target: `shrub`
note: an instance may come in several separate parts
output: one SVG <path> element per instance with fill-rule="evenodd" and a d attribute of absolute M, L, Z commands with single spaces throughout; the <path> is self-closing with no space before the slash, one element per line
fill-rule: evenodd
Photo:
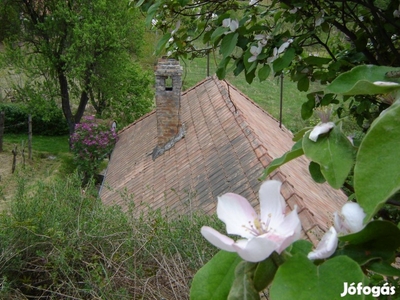
<path fill-rule="evenodd" d="M 80 179 L 76 174 L 50 182 L 40 182 L 29 189 L 26 178 L 19 178 L 17 190 L 9 211 L 3 211 L 0 221 L 0 299 L 7 299 L 118 299 L 188 299 L 190 282 L 195 270 L 199 268 L 218 251 L 200 236 L 200 227 L 205 224 L 216 226 L 216 218 L 197 214 L 169 220 L 158 211 L 152 211 L 138 218 L 123 212 L 117 206 L 113 207 L 103 206 L 92 183 L 83 191 L 80 186 Z"/>
<path fill-rule="evenodd" d="M 85 117 L 83 123 L 76 124 L 74 133 L 71 137 L 72 152 L 74 153 L 76 164 L 80 173 L 83 177 L 85 183 L 90 178 L 95 176 L 98 172 L 100 164 L 111 152 L 116 142 L 118 137 L 114 129 L 110 129 L 103 125 L 96 123 L 93 117 Z"/>
<path fill-rule="evenodd" d="M 55 104 L 53 105 L 49 104 L 46 110 L 37 111 L 33 107 L 22 103 L 0 103 L 0 111 L 5 111 L 5 133 L 28 134 L 28 115 L 32 114 L 32 128 L 33 134 L 38 135 L 52 136 L 61 135 L 69 134 L 67 123 L 61 110 Z"/>
<path fill-rule="evenodd" d="M 0 103 L 0 111 L 3 111 L 5 114 L 5 123 L 4 121 L 5 129 L 5 133 L 28 133 L 28 115 L 24 105 L 7 103 Z"/>

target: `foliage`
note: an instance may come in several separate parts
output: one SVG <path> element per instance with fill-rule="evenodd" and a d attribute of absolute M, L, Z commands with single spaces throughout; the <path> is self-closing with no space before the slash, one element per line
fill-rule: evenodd
<path fill-rule="evenodd" d="M 243 72 L 248 83 L 252 83 L 256 77 L 261 81 L 266 80 L 271 72 L 275 76 L 285 73 L 296 83 L 299 91 L 309 91 L 310 86 L 329 83 L 341 73 L 361 64 L 400 66 L 399 39 L 400 20 L 398 2 L 394 0 L 380 1 L 306 1 L 237 1 L 233 0 L 213 1 L 203 1 L 193 4 L 187 1 L 145 0 L 137 3 L 146 12 L 148 24 L 162 30 L 165 34 L 159 41 L 157 50 L 159 54 L 165 50 L 172 56 L 178 56 L 190 59 L 205 55 L 218 48 L 221 57 L 216 75 L 221 78 L 231 71 L 235 76 Z M 379 112 L 387 108 L 387 104 L 365 95 L 356 95 L 345 98 L 340 104 L 337 96 L 320 89 L 310 94 L 302 112 L 303 119 L 311 117 L 314 108 L 332 103 L 338 104 L 338 114 L 355 116 L 359 125 L 367 129 Z M 228 27 L 228 20 L 237 22 L 237 28 Z"/>
<path fill-rule="evenodd" d="M 271 299 L 292 299 L 301 291 L 309 291 L 303 295 L 307 299 L 323 292 L 327 300 L 342 294 L 346 297 L 353 297 L 356 287 L 343 288 L 344 283 L 356 283 L 361 299 L 370 299 L 371 296 L 394 295 L 398 285 L 385 283 L 379 287 L 368 287 L 369 277 L 373 278 L 376 274 L 386 276 L 392 283 L 395 277 L 400 275 L 400 270 L 391 266 L 400 247 L 400 229 L 397 223 L 379 220 L 371 221 L 386 202 L 393 197 L 400 188 L 397 152 L 391 149 L 399 149 L 397 121 L 400 117 L 399 103 L 400 89 L 397 78 L 388 78 L 388 67 L 373 67 L 373 76 L 367 75 L 372 66 L 359 66 L 337 78 L 328 88 L 344 94 L 373 93 L 390 93 L 396 101 L 374 121 L 367 133 L 363 138 L 359 147 L 355 147 L 342 132 L 340 124 L 336 124 L 333 128 L 318 136 L 317 141 L 311 141 L 309 137 L 312 129 L 307 128 L 295 137 L 297 141 L 293 149 L 280 158 L 274 160 L 265 172 L 264 177 L 268 175 L 276 168 L 304 154 L 312 161 L 311 175 L 318 182 L 327 181 L 333 188 L 340 188 L 346 179 L 354 164 L 354 178 L 355 198 L 366 214 L 364 221 L 366 225 L 361 231 L 341 236 L 332 258 L 325 257 L 325 262 L 311 262 L 307 257 L 307 251 L 286 249 L 288 253 L 281 256 L 284 262 L 277 270 L 263 269 L 264 275 L 273 274 L 274 278 L 271 285 L 270 294 Z M 248 295 L 248 291 L 255 289 L 255 285 L 252 280 L 242 280 L 241 284 L 219 285 L 225 292 L 234 295 L 228 299 L 242 299 L 245 293 L 249 299 L 259 299 L 258 292 L 262 291 L 256 288 L 256 292 Z M 199 271 L 199 278 L 206 282 L 213 281 L 213 272 L 204 273 Z M 216 262 L 211 260 L 206 270 L 211 270 L 216 267 Z M 248 278 L 253 278 L 255 269 L 244 272 Z M 236 267 L 237 276 L 243 276 L 243 272 Z M 198 285 L 193 285 L 193 295 L 197 293 Z M 363 270 L 368 270 L 368 277 L 364 275 Z M 229 268 L 225 268 L 228 273 L 234 272 Z M 374 160 L 377 153 L 380 159 Z M 204 299 L 199 296 L 192 299 Z"/>
<path fill-rule="evenodd" d="M 114 128 L 107 128 L 106 126 L 96 123 L 94 117 L 85 117 L 85 121 L 76 125 L 75 130 L 71 138 L 71 148 L 75 158 L 75 161 L 78 167 L 78 171 L 82 174 L 85 182 L 98 174 L 100 164 L 112 151 L 118 138 L 117 134 Z"/>
<path fill-rule="evenodd" d="M 0 103 L 0 111 L 5 111 L 5 133 L 28 133 L 28 115 L 32 114 L 32 130 L 33 134 L 49 136 L 53 136 L 64 135 L 68 133 L 68 128 L 62 113 L 61 109 L 56 106 L 55 103 L 49 102 L 44 102 L 45 106 L 38 108 L 34 107 L 33 103 L 24 104 L 22 103 Z"/>
<path fill-rule="evenodd" d="M 50 0 L 37 4 L 36 2 L 18 1 L 12 6 L 21 17 L 23 30 L 8 43 L 9 55 L 13 67 L 20 67 L 35 86 L 51 82 L 51 85 L 57 87 L 58 94 L 47 93 L 45 99 L 51 101 L 57 101 L 61 106 L 71 134 L 83 115 L 91 92 L 96 92 L 98 88 L 92 91 L 94 78 L 103 77 L 107 84 L 111 81 L 120 82 L 120 77 L 106 76 L 104 70 L 113 64 L 113 59 L 121 55 L 128 64 L 127 56 L 139 53 L 143 32 L 143 23 L 136 9 L 129 9 L 125 0 L 99 1 L 92 3 L 82 0 L 67 1 Z M 107 86 L 101 86 L 101 91 L 107 90 Z M 42 89 L 36 89 L 37 93 Z"/>
<path fill-rule="evenodd" d="M 92 86 L 90 92 L 90 102 L 96 110 L 96 115 L 101 117 L 115 120 L 121 128 L 131 123 L 149 111 L 153 103 L 153 92 L 151 85 L 154 76 L 142 70 L 140 66 L 127 56 L 129 54 L 122 54 L 114 55 L 110 54 L 102 57 L 99 61 L 96 71 L 92 78 Z"/>
<path fill-rule="evenodd" d="M 15 10 L 15 5 L 14 1 L 6 0 L 1 0 L 0 3 L 0 42 L 2 42 L 8 38 L 19 33 L 20 27 L 20 21 L 19 16 Z"/>
<path fill-rule="evenodd" d="M 39 182 L 29 189 L 27 178 L 19 177 L 17 190 L 9 210 L 2 212 L 0 220 L 0 282 L 2 287 L 0 294 L 1 299 L 47 298 L 52 299 L 60 298 L 95 299 L 186 299 L 189 292 L 188 283 L 193 274 L 191 270 L 198 268 L 214 254 L 215 250 L 200 238 L 200 227 L 206 223 L 216 223 L 213 218 L 194 214 L 190 216 L 180 216 L 175 219 L 169 219 L 156 210 L 133 218 L 133 213 L 122 212 L 118 206 L 112 207 L 102 205 L 92 184 L 82 191 L 80 178 L 75 175 L 57 179 L 52 182 Z"/>

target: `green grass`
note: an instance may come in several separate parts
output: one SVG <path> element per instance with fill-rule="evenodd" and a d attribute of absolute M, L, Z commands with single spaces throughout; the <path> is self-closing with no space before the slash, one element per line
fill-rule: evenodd
<path fill-rule="evenodd" d="M 21 174 L 14 179 L 17 181 L 16 192 L 9 209 L 0 214 L 0 273 L 0 299 L 116 299 L 120 300 L 137 299 L 187 299 L 191 280 L 195 272 L 218 251 L 200 235 L 200 228 L 205 224 L 221 230 L 222 224 L 214 217 L 197 214 L 169 219 L 158 211 L 152 211 L 140 217 L 134 217 L 132 213 L 125 213 L 117 206 L 104 206 L 98 198 L 96 189 L 91 184 L 82 192 L 80 179 L 76 175 L 55 178 L 51 181 L 37 181 L 32 186 L 30 174 Z"/>
<path fill-rule="evenodd" d="M 76 167 L 73 160 L 73 157 L 69 150 L 68 140 L 68 136 L 33 136 L 32 141 L 32 160 L 29 159 L 28 152 L 27 135 L 19 134 L 6 134 L 3 139 L 3 152 L 0 153 L 0 198 L 8 201 L 13 195 L 16 189 L 14 177 L 19 173 L 28 174 L 31 178 L 31 184 L 38 180 L 50 180 L 57 176 L 64 176 L 74 172 Z M 11 173 L 13 157 L 12 151 L 16 145 L 17 147 L 16 166 L 14 175 Z M 0 202 L 0 211 L 4 208 L 6 203 Z M 22 141 L 24 144 L 24 155 L 22 155 Z"/>
<path fill-rule="evenodd" d="M 69 152 L 68 136 L 32 136 L 32 150 L 35 151 L 48 153 L 52 155 L 56 155 Z M 5 143 L 21 145 L 23 141 L 25 144 L 27 150 L 28 135 L 18 134 L 6 134 L 4 137 L 4 141 Z"/>
<path fill-rule="evenodd" d="M 279 78 L 275 78 L 271 75 L 268 79 L 262 82 L 255 78 L 252 84 L 248 84 L 245 79 L 243 73 L 236 77 L 231 72 L 227 72 L 226 79 L 263 108 L 279 120 L 280 114 L 280 106 L 281 90 Z M 282 110 L 282 122 L 291 132 L 296 132 L 309 124 L 302 119 L 300 114 L 302 105 L 306 100 L 306 93 L 297 91 L 297 84 L 284 77 L 282 100 L 283 105 Z M 184 89 L 190 88 L 207 76 L 207 58 L 199 58 L 192 61 L 183 61 L 182 64 L 184 69 L 183 86 Z M 214 75 L 218 61 L 210 58 L 210 75 Z"/>

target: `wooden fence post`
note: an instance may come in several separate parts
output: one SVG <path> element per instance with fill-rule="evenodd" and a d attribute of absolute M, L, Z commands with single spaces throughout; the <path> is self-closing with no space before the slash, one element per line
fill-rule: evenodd
<path fill-rule="evenodd" d="M 28 156 L 29 160 L 32 160 L 32 117 L 29 113 L 28 118 Z"/>
<path fill-rule="evenodd" d="M 22 140 L 21 143 L 21 151 L 23 166 L 24 169 L 25 167 L 25 145 L 26 145 L 24 140 Z"/>
<path fill-rule="evenodd" d="M 3 140 L 4 130 L 5 116 L 5 112 L 1 111 L 0 114 L 0 152 L 3 152 Z"/>
<path fill-rule="evenodd" d="M 12 169 L 12 175 L 15 171 L 16 165 L 16 157 L 18 153 L 17 149 L 17 145 L 15 143 L 14 148 L 12 151 L 13 156 Z"/>

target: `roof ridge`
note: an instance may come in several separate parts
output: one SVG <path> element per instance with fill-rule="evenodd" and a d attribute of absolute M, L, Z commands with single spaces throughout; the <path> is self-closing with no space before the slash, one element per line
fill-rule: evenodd
<path fill-rule="evenodd" d="M 200 81 L 195 85 L 191 87 L 184 91 L 182 91 L 181 95 L 182 95 L 186 94 L 192 90 L 196 89 L 198 87 L 203 84 L 207 81 L 209 81 L 213 79 L 212 76 L 209 76 Z"/>
<path fill-rule="evenodd" d="M 246 137 L 249 140 L 250 144 L 262 165 L 265 167 L 273 160 L 269 154 L 267 149 L 260 140 L 259 136 L 255 132 L 246 119 L 243 112 L 237 107 L 231 98 L 229 88 L 231 87 L 238 91 L 238 89 L 231 84 L 225 80 L 219 80 L 214 76 L 212 77 L 220 91 L 221 95 L 234 117 L 239 126 Z M 239 92 L 244 98 L 252 103 L 264 112 L 265 112 L 262 108 L 257 105 L 249 98 L 243 94 Z M 266 112 L 268 116 L 276 120 L 275 118 Z M 222 83 L 227 84 L 224 87 Z"/>
<path fill-rule="evenodd" d="M 154 108 L 154 109 L 140 117 L 140 118 L 129 124 L 123 128 L 119 131 L 118 130 L 118 134 L 123 132 L 132 127 L 144 119 L 148 117 L 156 112 L 156 108 Z M 190 91 L 196 88 L 201 85 L 205 82 L 211 80 L 212 78 L 213 77 L 209 76 L 199 82 L 195 85 L 191 87 L 186 90 L 181 92 L 181 95 L 187 94 Z"/>

